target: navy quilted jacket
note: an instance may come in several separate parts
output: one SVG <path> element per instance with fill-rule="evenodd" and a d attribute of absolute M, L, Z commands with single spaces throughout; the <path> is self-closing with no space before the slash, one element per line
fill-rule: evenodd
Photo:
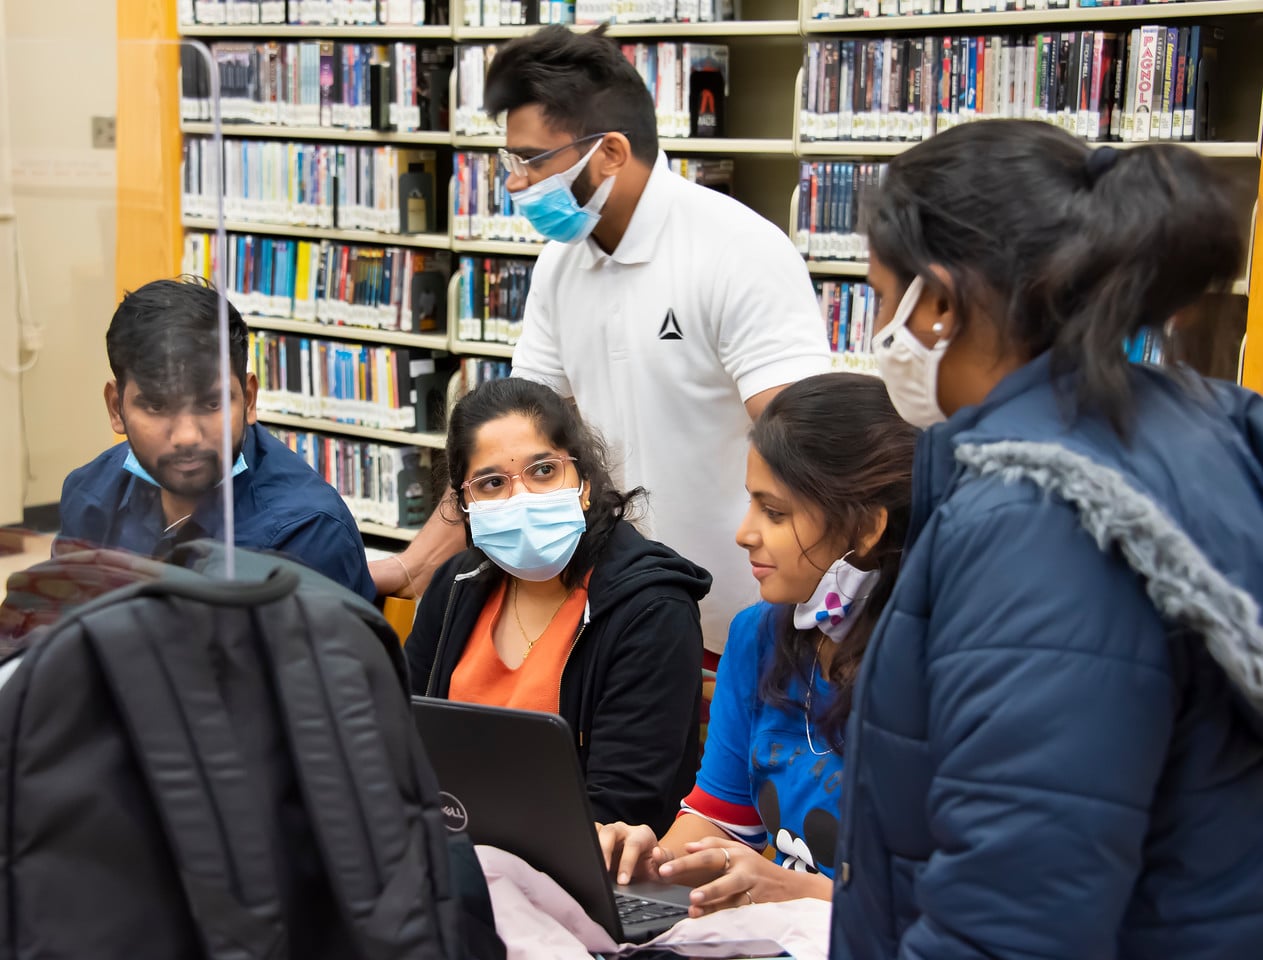
<path fill-rule="evenodd" d="M 923 434 L 916 458 L 912 527 L 903 572 L 864 659 L 849 729 L 831 955 L 835 960 L 999 958 L 1259 960 L 1263 950 L 1263 632 L 1258 619 L 1263 582 L 1263 397 L 1197 379 L 1182 388 L 1160 371 L 1137 367 L 1131 374 L 1137 405 L 1134 431 L 1124 444 L 1097 418 L 1068 425 L 1059 408 L 1045 355 L 1004 380 L 987 400 Z"/>

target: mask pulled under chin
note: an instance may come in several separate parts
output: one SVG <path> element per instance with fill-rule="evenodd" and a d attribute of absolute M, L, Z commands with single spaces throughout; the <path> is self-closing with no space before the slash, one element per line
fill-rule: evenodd
<path fill-rule="evenodd" d="M 818 629 L 836 643 L 841 642 L 850 631 L 859 612 L 863 607 L 878 576 L 878 570 L 866 571 L 856 568 L 847 561 L 848 554 L 833 563 L 825 573 L 811 598 L 807 602 L 796 605 L 793 624 L 800 630 Z"/>
<path fill-rule="evenodd" d="M 123 465 L 123 469 L 147 483 L 156 487 L 160 487 L 160 485 L 139 462 L 133 451 L 129 448 L 128 454 Z M 248 469 L 243 453 L 239 453 L 231 473 L 234 478 Z M 222 486 L 222 481 L 215 486 Z"/>
<path fill-rule="evenodd" d="M 920 298 L 925 285 L 919 275 L 910 283 L 901 300 L 890 323 L 873 335 L 873 348 L 878 368 L 894 407 L 904 421 L 921 428 L 927 428 L 946 419 L 937 399 L 937 384 L 939 368 L 948 344 L 947 339 L 940 340 L 932 347 L 927 347 L 907 329 L 907 323 Z"/>
<path fill-rule="evenodd" d="M 613 189 L 615 176 L 607 177 L 595 190 L 587 202 L 580 206 L 573 192 L 573 184 L 603 141 L 599 141 L 575 164 L 566 170 L 546 178 L 511 195 L 512 204 L 545 239 L 571 244 L 580 242 L 590 234 L 599 221 L 603 207 Z"/>
<path fill-rule="evenodd" d="M 519 579 L 536 582 L 549 580 L 559 575 L 569 563 L 586 528 L 586 518 L 580 502 L 583 484 L 576 488 L 568 488 L 543 494 L 524 492 L 502 501 L 483 502 L 471 501 L 467 507 L 472 542 L 505 572 Z"/>

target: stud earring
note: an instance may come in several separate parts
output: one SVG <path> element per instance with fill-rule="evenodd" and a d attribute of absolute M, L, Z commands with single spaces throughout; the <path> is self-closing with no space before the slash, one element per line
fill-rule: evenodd
<path fill-rule="evenodd" d="M 941 322 L 935 322 L 931 327 L 931 331 L 935 334 L 941 336 L 944 330 L 944 324 Z"/>

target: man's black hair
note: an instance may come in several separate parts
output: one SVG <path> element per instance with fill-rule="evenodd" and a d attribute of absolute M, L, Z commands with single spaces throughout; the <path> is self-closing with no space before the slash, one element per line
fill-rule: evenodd
<path fill-rule="evenodd" d="M 605 36 L 603 27 L 587 33 L 577 33 L 555 24 L 508 43 L 497 53 L 489 69 L 486 83 L 485 108 L 492 116 L 531 104 L 539 105 L 548 124 L 577 138 L 593 134 L 618 131 L 628 137 L 634 157 L 652 167 L 659 151 L 654 102 L 643 79 L 623 55 L 618 45 Z"/>
<path fill-rule="evenodd" d="M 200 395 L 212 389 L 219 378 L 218 295 L 208 282 L 194 276 L 154 281 L 124 295 L 112 319 L 106 337 L 108 360 L 121 393 L 128 381 L 135 381 L 144 393 L 162 396 Z M 228 302 L 229 359 L 232 372 L 245 390 L 247 371 L 248 329 L 238 310 Z"/>

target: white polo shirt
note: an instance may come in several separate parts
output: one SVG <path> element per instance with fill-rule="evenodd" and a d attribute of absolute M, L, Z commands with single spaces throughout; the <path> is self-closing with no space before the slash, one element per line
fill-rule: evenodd
<path fill-rule="evenodd" d="M 544 383 L 576 401 L 580 413 L 608 444 L 616 484 L 626 490 L 641 485 L 649 492 L 646 514 L 637 527 L 710 571 L 715 583 L 701 610 L 706 648 L 721 653 L 733 615 L 759 598 L 745 551 L 735 544 L 735 533 L 749 505 L 744 485 L 750 420 L 743 402 L 762 391 L 830 369 L 825 329 L 805 264 L 785 233 L 737 201 L 672 173 L 660 154 L 623 238 L 613 254 L 606 255 L 591 238 L 574 245 L 548 243 L 538 258 L 526 303 L 522 336 L 514 352 L 513 374 Z"/>

